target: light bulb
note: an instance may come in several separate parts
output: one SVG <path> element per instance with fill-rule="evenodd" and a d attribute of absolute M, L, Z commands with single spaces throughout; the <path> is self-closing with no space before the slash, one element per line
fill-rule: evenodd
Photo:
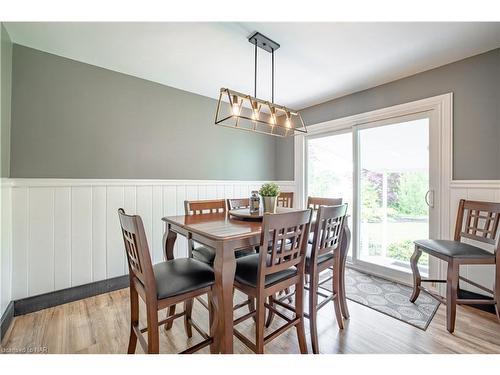
<path fill-rule="evenodd" d="M 232 112 L 233 116 L 239 116 L 240 112 L 240 106 L 238 102 L 238 97 L 234 95 L 233 97 Z"/>
<path fill-rule="evenodd" d="M 291 119 L 290 112 L 287 111 L 286 114 L 285 126 L 289 128 L 291 127 Z"/>
<path fill-rule="evenodd" d="M 274 107 L 270 107 L 270 113 L 271 113 L 270 117 L 270 121 L 271 125 L 275 125 L 276 123 L 276 109 Z"/>
<path fill-rule="evenodd" d="M 260 109 L 258 104 L 255 100 L 255 102 L 251 102 L 252 106 L 252 116 L 251 114 L 252 120 L 257 120 L 259 119 L 259 115 Z"/>
<path fill-rule="evenodd" d="M 254 109 L 252 115 L 252 119 L 254 120 L 258 120 L 259 118 L 259 111 L 256 109 Z"/>

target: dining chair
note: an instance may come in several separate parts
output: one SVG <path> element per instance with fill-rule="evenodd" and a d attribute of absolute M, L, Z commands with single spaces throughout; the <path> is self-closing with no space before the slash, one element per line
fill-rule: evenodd
<path fill-rule="evenodd" d="M 184 325 L 187 336 L 192 338 L 192 327 L 203 337 L 203 341 L 183 351 L 182 353 L 191 353 L 210 345 L 212 353 L 216 349 L 214 339 L 202 330 L 193 320 L 191 316 L 191 311 L 186 305 L 195 297 L 207 294 L 209 303 L 209 324 L 211 332 L 216 332 L 217 327 L 216 310 L 212 297 L 214 282 L 214 274 L 212 268 L 205 264 L 194 259 L 167 259 L 162 262 L 152 264 L 146 236 L 141 217 L 136 215 L 127 215 L 121 207 L 118 212 L 129 270 L 131 319 L 130 324 L 130 335 L 128 349 L 129 354 L 135 353 L 137 340 L 146 353 L 159 353 L 159 326 L 171 322 L 176 318 L 184 317 Z M 169 316 L 162 321 L 158 321 L 158 311 L 174 306 L 179 303 L 185 303 L 185 308 L 183 312 Z M 143 300 L 146 306 L 147 322 L 147 327 L 139 329 L 139 297 Z M 147 331 L 147 343 L 143 335 Z"/>
<path fill-rule="evenodd" d="M 184 201 L 185 215 L 199 215 L 203 214 L 226 213 L 226 201 L 223 199 L 214 200 Z M 188 238 L 188 247 L 189 257 L 192 257 L 207 264 L 212 265 L 215 257 L 215 250 L 204 245 L 196 243 L 192 239 Z"/>
<path fill-rule="evenodd" d="M 347 204 L 335 206 L 320 206 L 318 210 L 314 231 L 314 236 L 313 243 L 308 245 L 308 250 L 306 256 L 306 263 L 305 272 L 309 277 L 310 281 L 307 288 L 309 297 L 308 312 L 305 316 L 309 319 L 312 350 L 315 354 L 319 353 L 317 321 L 317 312 L 329 302 L 333 301 L 337 323 L 340 329 L 344 329 L 342 307 L 342 299 L 346 297 L 342 295 L 342 285 L 341 281 L 344 277 L 345 273 L 345 260 L 347 257 L 348 246 L 343 243 L 344 231 L 344 227 L 346 223 Z M 333 269 L 333 274 L 320 281 L 320 275 L 322 272 Z M 326 282 L 331 282 L 331 290 L 323 286 Z M 318 303 L 319 296 L 323 300 Z"/>
<path fill-rule="evenodd" d="M 227 205 L 229 210 L 243 208 L 249 208 L 250 206 L 250 200 L 247 198 L 243 198 L 241 199 L 227 199 Z M 292 302 L 291 295 L 289 288 L 285 288 L 287 289 L 279 292 L 279 296 L 286 294 L 290 303 Z M 235 310 L 242 307 L 247 304 L 252 308 L 253 304 L 251 297 L 250 299 L 249 297 L 248 301 L 241 304 L 236 307 Z M 257 246 L 255 250 L 258 252 L 259 251 L 259 247 Z"/>
<path fill-rule="evenodd" d="M 296 327 L 300 352 L 307 353 L 303 316 L 303 283 L 307 238 L 310 228 L 311 210 L 304 210 L 278 214 L 265 214 L 263 218 L 261 239 L 259 253 L 237 259 L 234 284 L 235 288 L 256 301 L 255 308 L 250 312 L 238 318 L 234 322 L 235 327 L 240 323 L 254 316 L 256 323 L 254 343 L 234 327 L 234 335 L 248 347 L 256 353 L 263 353 L 265 345 L 292 327 Z M 293 306 L 280 301 L 275 302 L 291 312 L 293 316 L 288 316 L 266 302 L 269 297 L 282 290 L 295 285 L 296 292 L 295 305 Z M 286 322 L 280 327 L 264 337 L 265 315 L 266 309 L 273 312 Z M 271 250 L 267 251 L 271 243 Z"/>
<path fill-rule="evenodd" d="M 241 198 L 239 199 L 227 199 L 227 206 L 229 210 L 245 208 L 249 208 L 250 206 L 250 199 L 248 198 Z"/>
<path fill-rule="evenodd" d="M 343 198 L 334 198 L 312 197 L 308 197 L 307 204 L 307 208 L 310 208 L 317 212 L 320 206 L 335 206 L 342 205 Z M 349 314 L 345 293 L 345 278 L 343 274 L 340 279 L 342 295 L 340 299 L 341 300 L 342 312 L 344 318 L 349 319 Z M 350 237 L 347 236 L 343 236 L 343 248 L 346 252 L 349 250 L 350 241 Z M 309 243 L 312 244 L 313 242 L 314 235 L 315 234 L 311 233 L 309 239 Z M 347 252 L 345 257 L 343 261 L 344 265 L 341 269 L 344 273 L 345 269 L 345 264 L 347 257 Z M 306 274 L 306 281 L 309 282 L 309 275 Z"/>
<path fill-rule="evenodd" d="M 306 256 L 305 276 L 309 279 L 308 285 L 304 285 L 304 289 L 308 291 L 309 302 L 308 307 L 308 313 L 303 314 L 310 320 L 310 329 L 312 349 L 315 354 L 319 352 L 317 329 L 317 311 L 333 300 L 338 327 L 343 330 L 343 318 L 349 318 L 345 293 L 345 288 L 343 280 L 345 276 L 345 267 L 350 240 L 345 234 L 347 204 L 335 206 L 320 206 L 317 213 L 313 231 L 313 243 L 308 245 Z M 277 301 L 282 303 L 285 297 L 277 298 L 271 295 L 269 304 L 273 305 Z M 274 318 L 274 313 L 270 312 L 267 318 L 266 327 L 270 326 Z M 333 271 L 331 275 L 320 280 L 320 274 L 327 270 Z M 331 290 L 323 285 L 331 281 Z M 324 299 L 318 304 L 319 297 Z"/>
<path fill-rule="evenodd" d="M 226 200 L 222 199 L 215 200 L 184 201 L 185 211 L 185 215 L 196 215 L 222 213 L 226 213 Z M 189 258 L 193 258 L 202 262 L 212 267 L 215 259 L 215 249 L 195 242 L 190 238 L 188 238 L 188 246 Z M 247 249 L 242 249 L 235 252 L 235 258 L 242 257 L 251 254 L 255 254 L 255 249 L 251 248 Z M 209 309 L 209 305 L 199 295 L 196 299 L 199 303 L 207 309 Z M 252 301 L 249 300 L 237 307 L 239 308 L 247 305 L 252 306 Z M 169 315 L 174 315 L 176 306 L 172 306 L 169 311 Z M 170 322 L 164 326 L 167 331 L 172 328 L 172 322 Z M 187 307 L 192 310 L 193 304 L 191 300 Z"/>
<path fill-rule="evenodd" d="M 280 192 L 280 193 L 277 198 L 277 205 L 278 207 L 291 208 L 293 207 L 293 199 L 294 193 L 292 192 Z"/>
<path fill-rule="evenodd" d="M 342 198 L 332 198 L 312 197 L 308 197 L 307 202 L 307 208 L 310 208 L 314 210 L 318 210 L 320 206 L 334 206 L 341 205 L 343 200 Z"/>
<path fill-rule="evenodd" d="M 224 213 L 227 211 L 226 206 L 226 200 L 222 199 L 215 200 L 184 201 L 185 211 L 185 215 L 198 215 L 205 214 Z M 189 256 L 201 261 L 212 266 L 215 258 L 215 250 L 212 248 L 195 242 L 189 238 L 188 241 L 188 246 Z M 250 254 L 255 253 L 254 249 L 244 249 L 236 251 L 235 255 L 236 258 Z"/>
<path fill-rule="evenodd" d="M 499 226 L 500 220 L 500 203 L 473 201 L 461 199 L 459 203 L 453 241 L 447 240 L 433 240 L 429 239 L 414 241 L 415 249 L 410 261 L 413 277 L 413 292 L 410 298 L 410 302 L 415 302 L 421 290 L 424 290 L 441 302 L 446 305 L 447 329 L 450 333 L 454 332 L 456 316 L 456 304 L 494 304 L 498 321 L 500 322 L 500 232 Z M 447 280 L 441 280 L 421 279 L 418 267 L 418 261 L 423 251 L 447 263 Z M 495 265 L 494 291 L 459 275 L 460 265 Z M 492 295 L 493 299 L 474 299 L 458 298 L 459 282 L 461 280 Z M 431 292 L 421 286 L 422 282 L 446 283 L 446 299 Z M 493 253 L 469 243 L 463 241 L 471 240 L 493 245 Z"/>

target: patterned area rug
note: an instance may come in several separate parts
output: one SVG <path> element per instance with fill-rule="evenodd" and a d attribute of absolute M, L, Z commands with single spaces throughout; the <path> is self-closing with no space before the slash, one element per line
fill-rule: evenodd
<path fill-rule="evenodd" d="M 426 330 L 439 307 L 440 303 L 428 294 L 422 291 L 414 304 L 409 301 L 412 292 L 412 288 L 401 284 L 386 280 L 382 278 L 362 273 L 346 267 L 346 294 L 347 298 L 353 301 L 366 306 L 423 330 Z M 328 287 L 330 283 L 325 283 L 323 286 Z"/>

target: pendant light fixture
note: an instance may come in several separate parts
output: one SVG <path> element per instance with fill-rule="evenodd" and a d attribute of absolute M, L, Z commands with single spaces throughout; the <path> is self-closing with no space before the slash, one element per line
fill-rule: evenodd
<path fill-rule="evenodd" d="M 308 132 L 299 112 L 278 104 L 274 103 L 274 52 L 279 49 L 280 45 L 258 32 L 256 32 L 248 38 L 248 41 L 255 46 L 254 61 L 254 96 L 243 94 L 227 88 L 221 88 L 216 111 L 215 122 L 216 125 L 282 137 L 291 136 Z M 271 54 L 271 102 L 257 98 L 257 57 L 258 47 Z"/>

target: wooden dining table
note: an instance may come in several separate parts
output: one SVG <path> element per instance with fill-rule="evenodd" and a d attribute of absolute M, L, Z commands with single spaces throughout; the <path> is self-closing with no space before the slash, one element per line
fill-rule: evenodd
<path fill-rule="evenodd" d="M 249 248 L 260 245 L 262 223 L 258 221 L 248 221 L 236 218 L 226 213 L 210 213 L 199 215 L 191 215 L 169 216 L 162 219 L 166 225 L 163 241 L 165 259 L 173 259 L 174 246 L 178 234 L 196 242 L 215 249 L 215 258 L 213 267 L 215 276 L 214 303 L 217 309 L 218 321 L 216 332 L 211 332 L 214 338 L 214 343 L 212 347 L 212 351 L 228 354 L 233 353 L 233 287 L 236 265 L 235 252 L 240 249 Z M 299 209 L 278 207 L 277 213 L 294 211 Z"/>

